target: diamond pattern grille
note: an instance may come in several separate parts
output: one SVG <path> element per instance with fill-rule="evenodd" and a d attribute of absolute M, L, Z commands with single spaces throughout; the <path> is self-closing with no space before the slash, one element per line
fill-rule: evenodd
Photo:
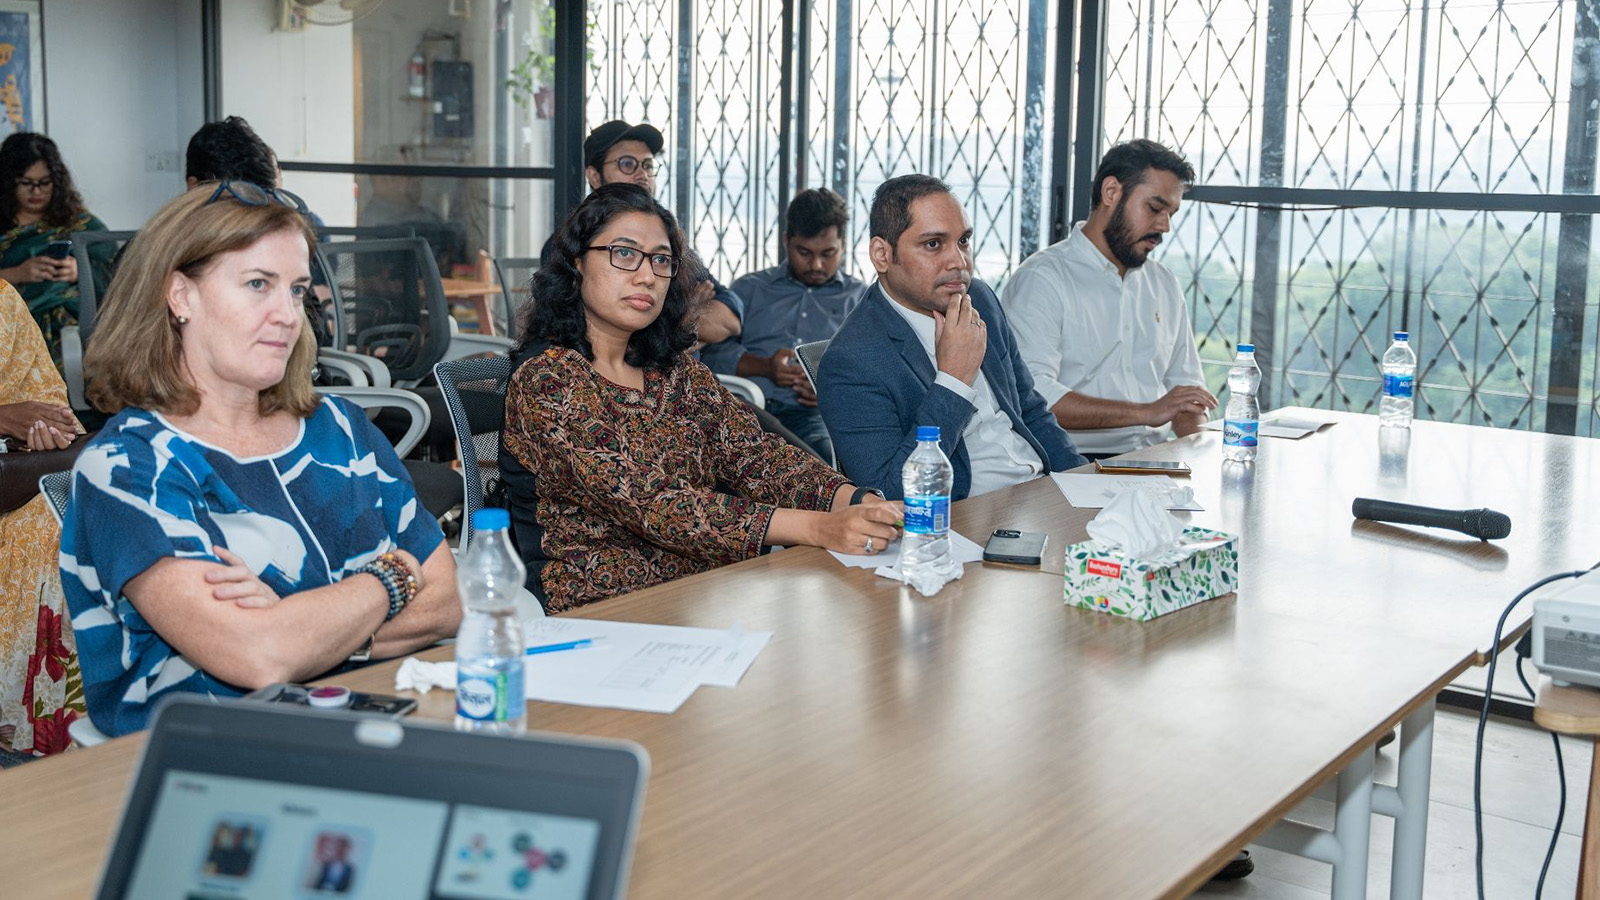
<path fill-rule="evenodd" d="M 670 127 L 679 101 L 675 53 L 678 18 L 677 3 L 654 0 L 590 0 L 588 7 L 588 37 L 590 84 L 587 93 L 586 123 L 589 128 L 612 119 L 651 123 L 660 128 L 667 140 L 663 161 L 669 163 L 663 176 L 658 177 L 658 196 L 669 197 L 674 173 L 670 164 L 674 157 L 675 130 Z"/>
<path fill-rule="evenodd" d="M 856 0 L 842 4 L 820 0 L 798 5 L 809 33 L 807 59 L 797 60 L 795 77 L 806 102 L 806 120 L 796 129 L 806 186 L 827 185 L 843 192 L 853 209 L 848 241 L 859 272 L 867 272 L 867 216 L 873 191 L 888 177 L 920 171 L 949 180 L 973 219 L 979 275 L 998 285 L 1026 253 L 1020 236 L 1038 233 L 1042 196 L 1027 204 L 1017 191 L 1027 166 L 1037 185 L 1045 154 L 1044 141 L 1023 139 L 1029 28 L 1045 30 L 1047 21 L 1027 21 L 1028 6 L 1007 0 Z M 655 0 L 623 0 L 589 5 L 593 78 L 586 117 L 589 127 L 611 118 L 652 121 L 667 135 L 672 172 L 657 187 L 663 199 L 680 206 L 683 186 L 669 187 L 669 179 L 691 179 L 688 209 L 677 210 L 697 249 L 724 280 L 777 262 L 783 186 L 779 182 L 783 39 L 780 0 L 693 2 L 693 51 L 677 56 L 680 4 Z M 680 66 L 688 64 L 695 94 L 687 108 L 679 94 Z M 680 149 L 678 124 L 689 117 L 690 147 Z"/>
<path fill-rule="evenodd" d="M 1284 185 L 1355 190 L 1548 193 L 1562 190 L 1574 9 L 1572 0 L 1536 0 L 1506 4 L 1433 3 L 1426 22 L 1420 5 L 1369 0 L 1289 0 L 1291 25 L 1285 34 L 1269 33 L 1269 0 L 1115 0 L 1109 5 L 1104 144 L 1149 135 L 1186 151 L 1205 185 L 1260 185 L 1263 161 L 1281 159 Z M 1185 284 L 1211 382 L 1220 388 L 1233 342 L 1249 337 L 1250 305 L 1258 272 L 1275 283 L 1272 402 L 1375 412 L 1379 401 L 1379 362 L 1392 330 L 1409 329 L 1419 356 L 1419 417 L 1518 428 L 1543 428 L 1559 217 L 1551 214 L 1392 209 L 1287 210 L 1280 216 L 1278 255 L 1256 260 L 1257 212 L 1200 203 L 1181 214 L 1163 258 Z M 1584 373 L 1578 433 L 1600 434 L 1600 359 Z M 1287 97 L 1283 145 L 1262 130 L 1265 98 L 1275 76 Z M 1266 48 L 1290 40 L 1287 73 L 1265 72 Z M 1589 289 L 1584 353 L 1597 354 L 1596 289 Z"/>

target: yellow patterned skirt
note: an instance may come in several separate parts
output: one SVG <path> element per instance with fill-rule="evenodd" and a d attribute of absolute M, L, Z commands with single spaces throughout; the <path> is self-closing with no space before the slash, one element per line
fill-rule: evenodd
<path fill-rule="evenodd" d="M 43 496 L 37 496 L 23 507 L 0 517 L 0 745 L 41 756 L 65 750 L 69 743 L 67 724 L 86 713 L 77 656 L 58 574 L 59 528 Z"/>

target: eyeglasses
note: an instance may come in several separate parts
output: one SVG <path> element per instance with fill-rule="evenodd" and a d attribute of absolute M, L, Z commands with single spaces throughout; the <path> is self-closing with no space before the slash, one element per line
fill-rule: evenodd
<path fill-rule="evenodd" d="M 622 155 L 613 160 L 607 161 L 607 164 L 615 164 L 620 173 L 626 176 L 631 176 L 641 169 L 648 175 L 654 176 L 661 167 L 653 156 L 642 160 L 630 155 Z"/>
<path fill-rule="evenodd" d="M 587 247 L 585 251 L 608 251 L 610 265 L 617 269 L 631 272 L 639 270 L 648 256 L 652 271 L 657 277 L 672 278 L 678 273 L 681 262 L 679 257 L 664 253 L 645 254 L 640 248 L 624 245 L 598 245 Z"/>
<path fill-rule="evenodd" d="M 53 180 L 49 178 L 42 179 L 36 181 L 20 177 L 15 180 L 15 184 L 18 189 L 29 193 L 50 191 L 53 187 Z"/>
<path fill-rule="evenodd" d="M 293 208 L 303 216 L 309 217 L 309 211 L 304 201 L 295 194 L 286 190 L 274 188 L 266 188 L 251 182 L 227 180 L 219 183 L 205 205 L 214 203 L 226 194 L 234 200 L 246 206 L 261 206 L 275 203 Z"/>

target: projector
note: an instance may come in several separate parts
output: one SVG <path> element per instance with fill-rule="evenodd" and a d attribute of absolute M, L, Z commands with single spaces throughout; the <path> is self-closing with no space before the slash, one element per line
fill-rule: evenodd
<path fill-rule="evenodd" d="M 1535 601 L 1532 624 L 1533 664 L 1559 685 L 1580 684 L 1600 688 L 1600 569 L 1572 581 L 1566 589 Z"/>

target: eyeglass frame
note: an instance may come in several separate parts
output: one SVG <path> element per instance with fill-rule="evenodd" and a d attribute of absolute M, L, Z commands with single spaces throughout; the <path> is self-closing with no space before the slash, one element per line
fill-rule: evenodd
<path fill-rule="evenodd" d="M 272 202 L 293 208 L 302 215 L 309 218 L 309 210 L 304 201 L 297 195 L 284 189 L 272 187 L 264 187 L 253 182 L 229 179 L 221 181 L 211 195 L 203 205 L 209 205 L 220 199 L 225 193 L 234 200 L 245 206 L 262 206 Z M 235 185 L 239 185 L 261 194 L 260 200 L 240 194 Z"/>
<path fill-rule="evenodd" d="M 641 168 L 652 178 L 665 170 L 665 164 L 658 161 L 656 157 L 652 156 L 642 159 L 631 154 L 622 154 L 614 159 L 604 160 L 601 165 L 614 165 L 623 176 L 632 176 Z M 623 160 L 631 160 L 635 169 L 632 173 L 623 166 Z"/>
<path fill-rule="evenodd" d="M 646 257 L 666 256 L 670 263 L 670 273 L 664 274 L 657 269 L 653 259 L 651 263 L 652 274 L 657 277 L 671 279 L 681 271 L 682 257 L 668 253 L 649 253 L 638 247 L 624 244 L 588 245 L 583 251 L 588 252 L 603 250 L 608 252 L 608 262 L 612 267 L 621 271 L 638 272 L 643 265 Z M 615 255 L 619 249 L 639 254 L 639 263 L 631 268 L 618 263 Z"/>
<path fill-rule="evenodd" d="M 30 193 L 52 191 L 55 184 L 53 177 L 48 177 L 41 180 L 30 180 L 20 176 L 13 180 L 15 187 Z"/>

